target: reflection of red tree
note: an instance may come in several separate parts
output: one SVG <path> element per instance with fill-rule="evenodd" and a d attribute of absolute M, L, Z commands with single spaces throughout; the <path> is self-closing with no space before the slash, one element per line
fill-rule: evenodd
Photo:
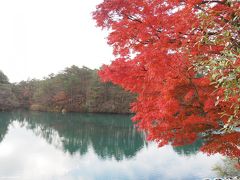
<path fill-rule="evenodd" d="M 114 47 L 114 53 L 118 57 L 108 66 L 104 65 L 99 73 L 104 81 L 111 81 L 124 87 L 125 89 L 138 94 L 137 102 L 133 103 L 132 107 L 132 111 L 137 113 L 133 119 L 137 124 L 140 129 L 147 131 L 149 140 L 153 140 L 158 142 L 160 146 L 170 143 L 174 145 L 181 145 L 194 142 L 200 134 L 206 135 L 208 141 L 202 149 L 204 152 L 213 153 L 219 152 L 225 155 L 234 156 L 239 156 L 239 133 L 235 132 L 218 135 L 212 135 L 217 131 L 221 129 L 228 120 L 227 116 L 221 116 L 221 111 L 232 115 L 233 111 L 230 107 L 237 97 L 232 98 L 228 101 L 223 101 L 224 91 L 220 88 L 216 89 L 210 82 L 208 75 L 194 70 L 193 65 L 199 55 L 205 56 L 201 61 L 220 55 L 227 42 L 232 41 L 219 35 L 223 40 L 215 44 L 199 43 L 209 32 L 205 29 L 199 16 L 200 12 L 209 17 L 203 20 L 205 24 L 209 24 L 209 28 L 213 28 L 216 24 L 221 27 L 226 28 L 232 28 L 230 21 L 234 14 L 238 17 L 240 3 L 234 0 L 230 5 L 228 1 L 221 0 L 217 1 L 205 1 L 201 0 L 193 1 L 175 1 L 155 0 L 151 1 L 143 0 L 106 0 L 99 5 L 94 13 L 98 26 L 111 29 L 111 33 L 108 37 L 108 43 Z M 236 62 L 235 67 L 239 67 Z"/>

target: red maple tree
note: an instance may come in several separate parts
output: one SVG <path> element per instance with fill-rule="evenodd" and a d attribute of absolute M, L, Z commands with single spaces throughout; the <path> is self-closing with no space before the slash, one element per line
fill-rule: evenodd
<path fill-rule="evenodd" d="M 238 43 L 233 46 L 239 46 L 239 16 L 240 2 L 234 0 L 230 1 L 224 0 L 131 0 L 106 0 L 97 6 L 97 10 L 92 14 L 98 26 L 109 30 L 108 42 L 113 48 L 113 52 L 116 58 L 110 65 L 103 65 L 99 74 L 104 81 L 110 81 L 121 86 L 125 89 L 138 95 L 137 101 L 132 104 L 132 111 L 136 113 L 133 119 L 139 128 L 147 132 L 149 140 L 154 140 L 161 146 L 171 143 L 173 145 L 181 145 L 194 142 L 200 136 L 206 137 L 207 143 L 201 150 L 211 153 L 220 152 L 224 154 L 222 147 L 226 146 L 235 153 L 224 153 L 226 154 L 239 157 L 240 153 L 239 144 L 239 133 L 234 131 L 224 133 L 220 131 L 229 121 L 229 117 L 221 114 L 223 113 L 232 114 L 234 110 L 230 107 L 239 95 L 231 96 L 227 101 L 225 98 L 225 91 L 224 87 L 216 87 L 212 82 L 212 76 L 216 73 L 215 69 L 211 71 L 205 63 L 214 58 L 220 58 L 225 51 L 230 49 L 235 52 L 229 44 Z M 239 67 L 239 54 L 231 66 Z M 223 146 L 212 149 L 216 144 L 221 145 L 220 140 Z M 230 32 L 231 36 L 224 35 L 225 31 Z M 236 112 L 234 117 L 238 117 L 240 113 Z M 225 145 L 226 140 L 227 142 L 233 145 Z M 231 71 L 224 71 L 226 75 Z M 237 24 L 237 31 L 235 28 Z"/>

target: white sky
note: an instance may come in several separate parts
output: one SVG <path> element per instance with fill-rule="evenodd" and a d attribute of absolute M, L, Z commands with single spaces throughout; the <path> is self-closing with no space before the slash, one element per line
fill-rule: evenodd
<path fill-rule="evenodd" d="M 30 78 L 41 78 L 51 73 L 56 73 L 63 69 L 72 65 L 82 66 L 84 65 L 90 68 L 97 68 L 105 63 L 109 63 L 113 56 L 111 48 L 107 45 L 105 37 L 107 33 L 96 27 L 93 19 L 92 21 L 91 13 L 102 0 L 0 0 L 0 68 L 9 78 L 11 82 L 16 82 Z"/>

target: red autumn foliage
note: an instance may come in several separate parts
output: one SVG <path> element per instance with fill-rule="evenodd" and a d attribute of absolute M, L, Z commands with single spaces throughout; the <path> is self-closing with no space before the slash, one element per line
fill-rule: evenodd
<path fill-rule="evenodd" d="M 199 136 L 207 136 L 209 141 L 202 150 L 212 153 L 218 152 L 232 156 L 239 156 L 239 141 L 235 141 L 235 137 L 239 139 L 239 133 L 228 134 L 224 135 L 214 135 L 214 132 L 220 130 L 227 121 L 227 117 L 221 116 L 221 112 L 231 112 L 230 103 L 221 101 L 224 91 L 221 89 L 216 90 L 211 84 L 208 76 L 195 71 L 193 65 L 195 59 L 199 54 L 209 58 L 221 53 L 225 46 L 225 41 L 212 45 L 199 43 L 202 38 L 208 33 L 208 29 L 216 25 L 225 28 L 232 28 L 227 22 L 233 13 L 239 13 L 240 2 L 234 0 L 231 6 L 224 0 L 213 1 L 195 0 L 196 1 L 188 0 L 183 1 L 175 0 L 106 0 L 97 6 L 97 10 L 92 14 L 98 26 L 109 29 L 110 33 L 108 37 L 108 42 L 113 48 L 116 58 L 111 65 L 104 65 L 99 73 L 100 77 L 105 81 L 110 81 L 138 95 L 137 101 L 132 104 L 132 111 L 136 113 L 133 119 L 141 130 L 145 130 L 148 135 L 148 139 L 156 141 L 161 146 L 171 143 L 173 145 L 181 145 L 194 142 Z M 218 147 L 214 150 L 211 149 L 217 144 L 220 145 L 219 141 L 226 141 L 238 144 L 237 145 L 229 146 L 223 143 L 223 148 L 228 147 L 234 153 L 224 153 L 222 148 Z M 208 15 L 209 23 L 206 29 L 202 28 L 199 16 L 202 12 Z M 220 98 L 219 103 L 215 102 Z"/>

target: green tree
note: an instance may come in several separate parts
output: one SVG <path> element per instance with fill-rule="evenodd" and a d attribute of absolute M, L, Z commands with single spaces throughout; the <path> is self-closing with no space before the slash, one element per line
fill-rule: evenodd
<path fill-rule="evenodd" d="M 3 84 L 8 84 L 9 82 L 9 80 L 7 76 L 0 70 L 0 83 Z"/>

